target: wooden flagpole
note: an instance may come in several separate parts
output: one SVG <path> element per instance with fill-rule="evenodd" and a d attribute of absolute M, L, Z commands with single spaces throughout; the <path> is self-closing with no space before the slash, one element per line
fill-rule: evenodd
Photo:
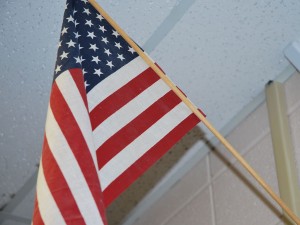
<path fill-rule="evenodd" d="M 291 219 L 298 225 L 300 225 L 300 220 L 293 212 L 271 188 L 257 173 L 246 161 L 234 148 L 212 125 L 202 114 L 198 109 L 172 82 L 147 55 L 140 48 L 135 42 L 130 39 L 130 38 L 103 9 L 95 0 L 88 0 L 93 6 L 112 26 L 127 42 L 139 55 L 143 59 L 160 77 L 193 112 L 202 122 L 218 139 L 227 149 L 240 163 L 257 181 L 267 192 L 282 208 Z"/>

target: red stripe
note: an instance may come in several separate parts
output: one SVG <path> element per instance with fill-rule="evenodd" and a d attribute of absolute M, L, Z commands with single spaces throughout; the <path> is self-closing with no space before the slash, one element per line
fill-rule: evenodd
<path fill-rule="evenodd" d="M 96 153 L 97 154 L 97 158 L 99 169 L 100 169 L 117 154 L 130 143 L 145 131 L 152 125 L 173 108 L 180 103 L 180 100 L 173 91 L 170 91 L 162 97 L 143 112 L 140 114 L 133 120 L 108 139 L 108 140 L 99 147 Z"/>
<path fill-rule="evenodd" d="M 52 92 L 50 100 L 50 104 L 55 118 L 69 145 L 75 157 L 88 185 L 100 213 L 104 221 L 105 219 L 105 214 L 104 207 L 101 201 L 102 197 L 102 194 L 96 168 L 93 160 L 83 135 L 73 115 L 61 93 L 58 88 L 57 84 L 53 83 Z"/>
<path fill-rule="evenodd" d="M 134 98 L 158 80 L 160 79 L 151 68 L 144 71 L 139 75 L 123 86 L 104 100 L 93 109 L 90 114 L 91 121 L 93 130 L 101 123 L 107 118 Z"/>
<path fill-rule="evenodd" d="M 138 160 L 125 171 L 115 180 L 103 191 L 104 199 L 104 203 L 106 207 L 117 197 L 132 183 L 152 165 L 160 158 L 178 141 L 191 129 L 200 121 L 194 114 L 191 114 L 158 142 L 151 148 Z"/>
<path fill-rule="evenodd" d="M 49 147 L 47 140 L 45 139 L 43 148 L 42 163 L 45 179 L 53 197 L 64 219 L 67 224 L 77 224 L 75 225 L 86 224 L 80 212 L 76 202 L 68 185 Z"/>
<path fill-rule="evenodd" d="M 84 82 L 83 73 L 82 75 L 82 70 L 77 68 L 73 68 L 75 69 L 70 69 L 69 72 L 70 72 L 75 83 L 80 93 L 85 105 L 87 110 L 88 110 L 88 106 L 86 92 Z"/>
<path fill-rule="evenodd" d="M 34 207 L 33 215 L 32 224 L 35 225 L 44 225 L 44 223 L 42 217 L 41 217 L 38 205 L 37 195 L 35 198 Z"/>

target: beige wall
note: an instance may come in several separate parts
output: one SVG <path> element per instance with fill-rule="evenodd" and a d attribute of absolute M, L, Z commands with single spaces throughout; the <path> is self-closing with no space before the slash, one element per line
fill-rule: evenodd
<path fill-rule="evenodd" d="M 236 161 L 222 146 L 217 146 L 215 150 L 211 152 L 205 157 L 161 198 L 136 221 L 133 225 L 228 225 L 259 225 L 257 224 L 279 225 L 283 224 L 280 209 L 267 195 L 256 182 Z M 278 194 L 278 188 L 276 172 L 269 126 L 268 121 L 266 104 L 263 103 L 226 137 L 233 146 L 240 151 L 240 152 L 249 163 L 265 180 L 273 189 Z M 287 99 L 288 113 L 295 151 L 295 157 L 299 163 L 300 161 L 300 77 L 298 73 L 289 79 L 285 85 Z M 298 169 L 300 175 L 300 163 Z"/>

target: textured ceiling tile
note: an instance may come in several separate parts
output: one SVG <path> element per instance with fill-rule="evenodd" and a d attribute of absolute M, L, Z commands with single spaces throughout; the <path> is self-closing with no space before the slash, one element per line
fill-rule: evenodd
<path fill-rule="evenodd" d="M 62 15 L 64 8 L 64 2 L 51 3 L 47 1 L 32 2 L 26 1 L 6 1 L 0 10 L 1 17 L 0 30 L 0 44 L 1 48 L 0 61 L 1 74 L 0 79 L 0 88 L 1 92 L 0 97 L 1 106 L 0 115 L 0 145 L 1 149 L 0 192 L 1 198 L 0 202 L 3 204 L 13 196 L 36 169 L 36 165 L 39 161 L 41 150 L 46 113 L 52 79 L 52 75 L 56 56 L 56 46 L 58 41 Z"/>
<path fill-rule="evenodd" d="M 278 1 L 239 1 L 235 0 L 225 1 L 218 0 L 216 1 L 197 1 L 189 10 L 182 19 L 154 51 L 152 55 L 157 62 L 161 65 L 176 84 L 181 87 L 194 102 L 208 114 L 208 118 L 219 128 L 223 127 L 233 116 L 262 91 L 266 82 L 279 74 L 288 64 L 282 53 L 283 48 L 291 41 L 300 37 L 300 28 L 298 24 L 300 17 L 299 8 L 300 2 L 295 0 L 286 2 Z"/>
<path fill-rule="evenodd" d="M 176 4 L 178 0 L 153 1 L 145 0 L 121 1 L 122 0 L 112 1 L 102 1 L 98 0 L 98 2 L 122 28 L 125 32 L 129 34 L 136 42 L 142 46 L 165 18 Z"/>

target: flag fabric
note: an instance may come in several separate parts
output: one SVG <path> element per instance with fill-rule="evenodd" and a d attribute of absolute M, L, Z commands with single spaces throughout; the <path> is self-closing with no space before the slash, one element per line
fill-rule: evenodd
<path fill-rule="evenodd" d="M 118 33 L 93 7 L 87 0 L 68 0 L 66 6 L 59 45 L 45 129 L 44 141 L 39 170 L 33 219 L 33 224 L 107 224 L 105 217 L 105 208 L 179 140 L 187 132 L 200 121 L 165 83 L 160 78 L 138 55 Z"/>

